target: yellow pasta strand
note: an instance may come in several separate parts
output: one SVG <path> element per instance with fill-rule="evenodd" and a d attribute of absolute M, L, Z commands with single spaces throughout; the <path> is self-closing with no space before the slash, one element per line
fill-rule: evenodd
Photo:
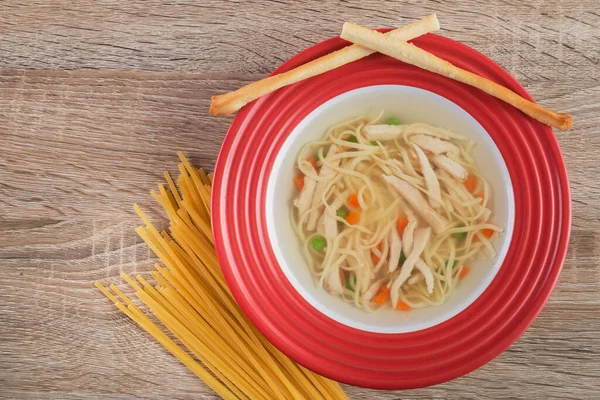
<path fill-rule="evenodd" d="M 166 180 L 169 187 L 169 190 L 175 199 L 179 207 L 181 207 L 181 200 L 182 200 L 173 180 L 171 176 L 168 172 L 165 171 L 164 174 L 165 180 Z"/>

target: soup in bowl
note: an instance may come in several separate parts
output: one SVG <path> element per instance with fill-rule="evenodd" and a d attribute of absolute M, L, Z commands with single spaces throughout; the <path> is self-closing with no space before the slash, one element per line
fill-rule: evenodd
<path fill-rule="evenodd" d="M 284 143 L 277 157 L 268 183 L 266 203 L 268 232 L 278 263 L 291 284 L 308 303 L 335 321 L 365 331 L 387 333 L 411 332 L 433 326 L 451 318 L 465 309 L 486 289 L 499 269 L 508 249 L 514 220 L 514 201 L 511 182 L 504 160 L 493 141 L 477 121 L 454 103 L 429 91 L 400 85 L 379 85 L 352 90 L 322 104 L 299 123 Z"/>

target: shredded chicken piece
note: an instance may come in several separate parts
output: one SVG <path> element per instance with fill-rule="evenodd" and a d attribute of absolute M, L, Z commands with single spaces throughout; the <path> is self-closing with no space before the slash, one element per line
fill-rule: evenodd
<path fill-rule="evenodd" d="M 403 134 L 412 135 L 418 134 L 425 135 L 437 138 L 463 140 L 467 140 L 467 138 L 463 136 L 442 128 L 437 127 L 423 123 L 416 123 L 412 124 L 392 125 L 381 124 L 379 125 L 368 125 L 363 128 L 363 132 L 368 140 L 391 140 L 398 137 Z"/>
<path fill-rule="evenodd" d="M 320 168 L 319 177 L 328 179 L 318 181 L 314 190 L 311 207 L 315 207 L 321 203 L 322 196 L 324 194 L 330 179 L 335 176 L 336 172 L 330 165 L 325 164 Z M 318 207 L 309 213 L 306 229 L 310 231 L 314 230 L 318 219 L 322 211 L 322 207 Z M 334 156 L 340 152 L 337 146 L 332 144 L 330 147 L 325 160 L 334 166 L 339 167 L 340 159 L 333 160 Z"/>
<path fill-rule="evenodd" d="M 332 239 L 338 234 L 338 222 L 336 219 L 336 213 L 337 209 L 343 205 L 344 200 L 347 196 L 345 192 L 337 196 L 334 201 L 327 207 L 317 223 L 317 232 L 324 234 L 327 238 Z M 322 218 L 322 227 L 323 231 L 319 230 Z"/>
<path fill-rule="evenodd" d="M 415 230 L 414 240 L 412 252 L 409 255 L 401 268 L 399 276 L 394 281 L 390 289 L 392 303 L 395 310 L 398 303 L 401 287 L 410 276 L 415 265 L 418 259 L 425 248 L 428 241 L 429 241 L 431 234 L 431 228 L 420 228 Z"/>
<path fill-rule="evenodd" d="M 409 219 L 409 222 L 404 231 L 403 236 L 403 251 L 405 255 L 411 253 L 413 245 L 414 232 L 417 227 L 417 219 L 412 219 L 414 220 Z"/>
<path fill-rule="evenodd" d="M 426 283 L 427 291 L 430 295 L 433 291 L 434 283 L 434 278 L 430 268 L 429 269 L 428 265 L 420 258 L 416 260 L 415 266 L 424 277 Z M 409 282 L 410 284 L 410 279 Z"/>
<path fill-rule="evenodd" d="M 374 282 L 363 295 L 363 302 L 368 303 L 377 293 L 383 285 L 387 279 L 383 278 Z"/>
<path fill-rule="evenodd" d="M 323 213 L 319 218 L 317 222 L 317 228 L 316 226 L 317 233 L 318 233 L 324 236 L 327 236 L 326 233 L 325 214 L 327 213 Z"/>
<path fill-rule="evenodd" d="M 332 216 L 328 209 L 324 211 L 322 218 L 323 218 L 324 234 L 326 238 L 331 239 L 335 238 L 337 235 L 337 221 L 333 215 Z"/>
<path fill-rule="evenodd" d="M 343 292 L 343 286 L 340 275 L 340 263 L 331 268 L 331 270 L 326 278 L 325 287 L 327 291 L 334 295 L 341 295 Z"/>
<path fill-rule="evenodd" d="M 415 144 L 424 149 L 432 153 L 437 154 L 449 153 L 458 154 L 460 153 L 460 149 L 455 145 L 449 142 L 435 137 L 419 134 L 417 135 L 411 136 L 410 140 Z"/>
<path fill-rule="evenodd" d="M 412 250 L 414 230 L 416 229 L 418 224 L 418 220 L 412 209 L 408 206 L 404 200 L 400 196 L 400 203 L 403 210 L 405 212 L 408 223 L 404 230 L 402 239 L 403 251 L 405 255 L 410 254 Z"/>
<path fill-rule="evenodd" d="M 412 285 L 424 279 L 424 277 L 422 273 L 418 271 L 414 273 L 413 273 L 411 277 L 408 279 L 407 283 L 410 285 Z"/>
<path fill-rule="evenodd" d="M 391 140 L 403 134 L 404 132 L 411 125 L 366 125 L 362 130 L 368 140 Z"/>
<path fill-rule="evenodd" d="M 443 128 L 433 126 L 428 124 L 422 123 L 413 123 L 407 130 L 407 134 L 421 134 L 434 137 L 446 139 L 464 140 L 468 140 L 465 136 L 458 134 Z"/>
<path fill-rule="evenodd" d="M 423 176 L 425 180 L 425 184 L 427 188 L 430 193 L 429 203 L 433 208 L 438 209 L 441 207 L 441 191 L 439 182 L 437 177 L 431 166 L 427 157 L 423 151 L 419 147 L 415 145 L 414 147 L 421 166 Z"/>
<path fill-rule="evenodd" d="M 384 175 L 384 179 L 397 190 L 398 193 L 404 197 L 404 198 L 414 210 L 418 212 L 423 218 L 433 229 L 437 233 L 441 232 L 448 225 L 448 221 L 441 216 L 434 210 L 429 205 L 420 191 L 405 181 L 397 177 Z"/>
<path fill-rule="evenodd" d="M 389 272 L 393 272 L 397 268 L 399 263 L 402 250 L 402 242 L 398 231 L 394 225 L 390 232 L 390 249 L 389 266 L 388 268 Z"/>
<path fill-rule="evenodd" d="M 468 173 L 464 167 L 454 160 L 445 155 L 440 154 L 432 156 L 432 160 L 435 165 L 449 173 L 453 177 L 458 180 L 462 182 L 467 179 Z"/>
<path fill-rule="evenodd" d="M 304 176 L 304 185 L 300 193 L 297 198 L 294 202 L 294 205 L 298 208 L 299 216 L 301 216 L 308 211 L 312 203 L 314 193 L 317 183 L 317 181 L 309 176 Z"/>
<path fill-rule="evenodd" d="M 324 221 L 324 234 L 326 238 L 332 239 L 336 237 L 338 232 L 337 221 L 334 215 L 333 217 L 327 209 L 323 215 Z"/>

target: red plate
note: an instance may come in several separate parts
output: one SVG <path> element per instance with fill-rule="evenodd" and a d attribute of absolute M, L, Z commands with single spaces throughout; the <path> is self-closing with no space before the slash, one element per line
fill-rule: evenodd
<path fill-rule="evenodd" d="M 358 386 L 381 389 L 407 389 L 437 384 L 463 375 L 487 363 L 511 345 L 535 319 L 546 302 L 559 276 L 567 251 L 571 222 L 570 193 L 566 168 L 557 142 L 551 129 L 531 119 L 512 107 L 473 88 L 381 55 L 377 54 L 327 73 L 279 90 L 244 107 L 236 116 L 226 136 L 217 162 L 213 184 L 212 218 L 217 254 L 224 274 L 234 296 L 252 322 L 279 349 L 301 364 L 327 377 Z M 265 204 L 266 189 L 273 163 L 282 144 L 296 125 L 315 108 L 334 97 L 352 89 L 381 84 L 396 84 L 418 87 L 441 95 L 464 109 L 480 123 L 493 139 L 505 160 L 513 185 L 515 204 L 515 224 L 511 243 L 503 265 L 485 292 L 467 309 L 445 322 L 424 330 L 400 334 L 370 333 L 341 324 L 322 314 L 306 302 L 291 285 L 277 263 L 267 235 Z M 429 34 L 412 41 L 418 46 L 456 65 L 508 87 L 526 98 L 531 98 L 519 83 L 494 62 L 469 47 L 440 36 Z M 345 46 L 347 42 L 336 37 L 315 45 L 287 61 L 273 73 L 281 73 Z"/>

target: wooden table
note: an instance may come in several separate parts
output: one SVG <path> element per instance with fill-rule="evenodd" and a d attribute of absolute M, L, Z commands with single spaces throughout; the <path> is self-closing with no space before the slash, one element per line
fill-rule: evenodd
<path fill-rule="evenodd" d="M 94 279 L 117 279 L 118 272 L 148 270 L 154 259 L 132 230 L 139 223 L 131 208 L 134 201 L 159 216 L 147 191 L 161 181 L 162 170 L 175 170 L 177 150 L 184 151 L 196 165 L 211 169 L 231 118 L 216 118 L 208 116 L 209 97 L 263 77 L 296 52 L 339 33 L 344 20 L 375 27 L 399 26 L 437 10 L 443 29 L 440 33 L 485 53 L 514 75 L 542 105 L 573 114 L 575 129 L 557 133 L 570 172 L 573 204 L 573 226 L 569 254 L 557 288 L 536 322 L 509 350 L 487 365 L 465 377 L 435 387 L 407 392 L 381 392 L 346 386 L 347 394 L 356 399 L 429 398 L 562 398 L 598 398 L 600 389 L 600 152 L 600 15 L 596 1 L 500 1 L 492 5 L 482 0 L 410 2 L 356 1 L 332 2 L 182 0 L 178 1 L 30 1 L 6 0 L 0 3 L 0 323 L 0 399 L 157 399 L 214 398 L 212 392 L 150 338 L 122 316 L 91 286 Z"/>

